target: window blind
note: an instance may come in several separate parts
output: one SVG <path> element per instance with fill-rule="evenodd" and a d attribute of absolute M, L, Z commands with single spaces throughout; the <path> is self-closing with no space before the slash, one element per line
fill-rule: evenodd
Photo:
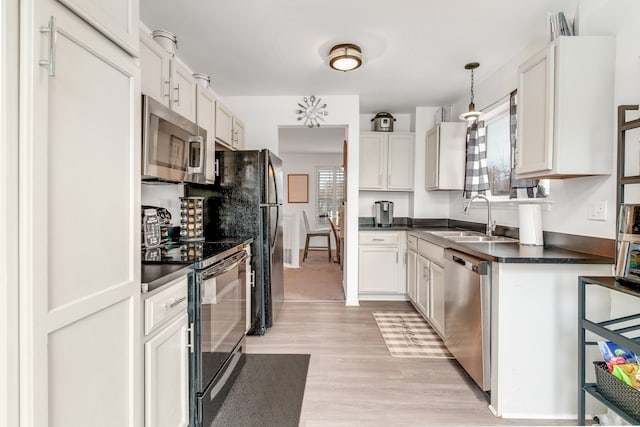
<path fill-rule="evenodd" d="M 343 207 L 344 195 L 344 169 L 340 166 L 324 166 L 317 168 L 317 202 L 316 206 L 318 222 L 321 225 L 328 224 L 327 215 L 336 215 L 338 210 Z"/>

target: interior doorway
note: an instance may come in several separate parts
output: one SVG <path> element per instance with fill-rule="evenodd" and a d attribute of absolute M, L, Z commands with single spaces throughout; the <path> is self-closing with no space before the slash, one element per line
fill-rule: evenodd
<path fill-rule="evenodd" d="M 319 128 L 310 128 L 302 126 L 279 127 L 279 141 L 278 154 L 283 163 L 284 185 L 284 240 L 285 254 L 284 293 L 285 301 L 345 301 L 343 255 L 338 253 L 341 237 L 340 221 L 344 216 L 344 198 L 346 193 L 344 168 L 346 156 L 344 150 L 347 137 L 347 126 L 323 126 Z M 322 234 L 310 239 L 306 260 L 304 252 L 308 230 L 314 234 Z M 337 230 L 332 230 L 329 218 L 333 220 Z M 327 249 L 327 234 L 329 237 L 331 252 Z M 307 216 L 308 227 L 305 226 L 304 215 Z"/>

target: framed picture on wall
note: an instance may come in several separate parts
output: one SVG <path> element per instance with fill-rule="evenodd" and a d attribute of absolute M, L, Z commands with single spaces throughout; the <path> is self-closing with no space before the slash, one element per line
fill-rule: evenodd
<path fill-rule="evenodd" d="M 288 203 L 308 203 L 308 193 L 309 178 L 308 174 L 288 174 Z"/>

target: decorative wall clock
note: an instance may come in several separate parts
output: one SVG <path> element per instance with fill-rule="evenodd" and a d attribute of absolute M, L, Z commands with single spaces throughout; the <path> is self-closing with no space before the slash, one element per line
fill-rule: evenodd
<path fill-rule="evenodd" d="M 327 104 L 321 104 L 321 99 L 312 95 L 308 98 L 304 96 L 303 100 L 304 106 L 302 103 L 298 103 L 299 108 L 295 112 L 300 116 L 296 119 L 300 121 L 304 120 L 304 125 L 310 128 L 316 127 L 320 127 L 319 121 L 324 121 L 323 117 L 328 115 L 328 111 L 325 110 Z"/>

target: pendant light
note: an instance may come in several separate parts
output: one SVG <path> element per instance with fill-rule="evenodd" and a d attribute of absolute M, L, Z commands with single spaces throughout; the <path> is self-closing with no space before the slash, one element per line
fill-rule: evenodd
<path fill-rule="evenodd" d="M 465 120 L 470 123 L 477 121 L 481 117 L 482 113 L 478 111 L 475 111 L 474 96 L 474 70 L 479 67 L 480 64 L 476 62 L 472 62 L 465 65 L 465 69 L 471 71 L 471 81 L 470 102 L 468 112 L 462 114 L 458 117 L 462 120 Z"/>

